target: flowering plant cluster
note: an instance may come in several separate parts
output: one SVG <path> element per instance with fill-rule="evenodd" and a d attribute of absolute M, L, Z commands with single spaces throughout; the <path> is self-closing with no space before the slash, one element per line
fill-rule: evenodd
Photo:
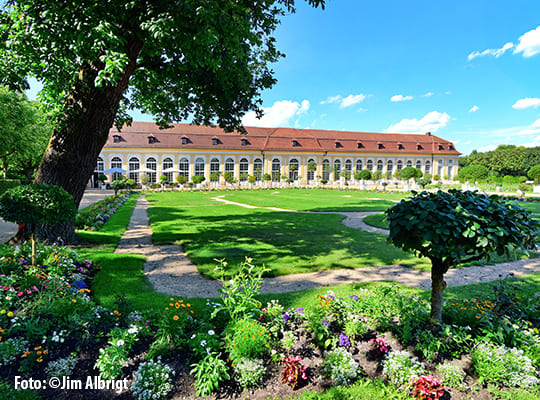
<path fill-rule="evenodd" d="M 389 351 L 389 347 L 390 347 L 384 340 L 384 339 L 377 337 L 378 338 L 374 338 L 370 339 L 370 342 L 374 356 L 378 358 L 384 358 Z"/>
<path fill-rule="evenodd" d="M 281 375 L 281 379 L 283 383 L 290 385 L 293 389 L 300 383 L 307 380 L 306 370 L 307 368 L 304 364 L 303 366 L 301 357 L 298 356 L 294 357 L 289 357 L 282 359 L 283 367 Z"/>
<path fill-rule="evenodd" d="M 412 394 L 416 399 L 421 400 L 436 400 L 441 398 L 444 394 L 444 389 L 440 382 L 437 381 L 433 376 L 429 375 L 424 375 L 426 376 L 421 376 L 412 382 L 413 388 Z"/>
<path fill-rule="evenodd" d="M 124 193 L 108 197 L 84 209 L 79 211 L 75 219 L 75 225 L 76 229 L 90 231 L 96 231 L 102 228 L 105 223 L 118 209 L 121 206 L 128 200 L 131 195 L 131 192 L 124 192 Z"/>
<path fill-rule="evenodd" d="M 324 352 L 324 358 L 323 368 L 325 375 L 329 377 L 341 385 L 349 385 L 357 378 L 359 370 L 359 364 L 354 359 L 352 355 L 343 348 L 337 348 L 330 352 Z"/>
<path fill-rule="evenodd" d="M 173 388 L 172 381 L 174 374 L 174 370 L 167 365 L 162 363 L 159 358 L 155 361 L 151 360 L 140 364 L 136 372 L 134 372 L 135 381 L 131 384 L 130 388 L 135 397 L 140 400 L 161 399 L 165 399 L 172 389 Z"/>

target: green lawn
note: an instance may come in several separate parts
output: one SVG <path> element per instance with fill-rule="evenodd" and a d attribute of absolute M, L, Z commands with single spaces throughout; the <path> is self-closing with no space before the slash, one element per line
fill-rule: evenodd
<path fill-rule="evenodd" d="M 379 214 L 375 214 L 368 216 L 364 218 L 364 222 L 369 225 L 372 226 L 382 229 L 388 229 L 388 224 L 386 220 L 386 216 L 383 212 Z"/>
<path fill-rule="evenodd" d="M 343 191 L 312 189 L 275 189 L 277 190 L 241 191 L 227 192 L 216 194 L 212 194 L 212 197 L 220 195 L 225 195 L 224 199 L 242 203 L 259 206 L 267 206 L 297 210 L 324 211 L 383 211 L 406 196 L 400 193 L 391 193 L 356 191 Z"/>
<path fill-rule="evenodd" d="M 231 267 L 237 265 L 248 255 L 258 265 L 264 265 L 271 270 L 267 276 L 272 276 L 321 270 L 396 264 L 419 268 L 428 268 L 428 263 L 387 244 L 385 236 L 346 227 L 340 222 L 344 217 L 339 215 L 287 213 L 263 209 L 248 209 L 240 206 L 224 204 L 211 199 L 224 192 L 178 192 L 174 193 L 153 193 L 146 197 L 152 202 L 149 212 L 153 233 L 153 240 L 155 244 L 172 243 L 182 243 L 188 256 L 205 276 L 214 277 L 215 259 L 226 259 Z M 295 195 L 303 195 L 302 191 L 290 190 L 285 192 L 287 196 L 272 204 L 268 199 L 272 192 L 235 192 L 225 198 L 247 203 L 251 197 L 251 203 L 262 202 L 274 206 L 281 206 L 292 201 Z M 331 195 L 343 204 L 352 200 L 342 197 L 342 192 L 320 191 L 305 191 L 312 195 L 312 199 L 294 202 L 294 206 L 305 208 L 321 199 L 327 204 L 324 208 L 329 209 Z M 358 197 L 354 199 L 356 209 L 384 209 L 393 203 L 382 200 L 369 200 Z"/>

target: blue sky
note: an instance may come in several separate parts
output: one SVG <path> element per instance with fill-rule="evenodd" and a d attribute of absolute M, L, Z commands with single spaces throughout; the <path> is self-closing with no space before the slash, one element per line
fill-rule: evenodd
<path fill-rule="evenodd" d="M 536 0 L 515 0 L 511 2 L 499 0 L 454 0 L 449 2 L 410 0 L 327 0 L 326 10 L 312 9 L 302 0 L 297 0 L 297 14 L 284 16 L 276 32 L 278 48 L 288 56 L 273 67 L 278 82 L 272 89 L 263 92 L 265 115 L 262 120 L 256 120 L 251 113 L 244 118 L 244 125 L 377 132 L 432 133 L 454 142 L 458 150 L 467 155 L 473 150 L 486 151 L 502 144 L 533 146 L 540 144 L 540 2 Z M 136 112 L 134 120 L 150 120 Z"/>

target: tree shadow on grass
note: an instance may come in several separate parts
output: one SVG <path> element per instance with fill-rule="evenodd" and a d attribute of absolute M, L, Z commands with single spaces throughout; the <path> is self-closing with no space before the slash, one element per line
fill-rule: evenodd
<path fill-rule="evenodd" d="M 214 268 L 216 264 L 215 259 L 226 259 L 232 271 L 247 256 L 253 258 L 253 262 L 258 265 L 264 265 L 271 270 L 265 276 L 273 276 L 330 269 L 344 269 L 401 263 L 405 261 L 416 263 L 418 259 L 386 243 L 386 237 L 346 227 L 341 222 L 344 216 L 332 214 L 305 214 L 282 212 L 260 209 L 246 209 L 235 206 L 225 205 L 209 212 L 201 209 L 184 209 L 173 207 L 152 207 L 150 211 L 154 243 L 182 243 L 191 260 L 204 275 L 215 277 Z"/>

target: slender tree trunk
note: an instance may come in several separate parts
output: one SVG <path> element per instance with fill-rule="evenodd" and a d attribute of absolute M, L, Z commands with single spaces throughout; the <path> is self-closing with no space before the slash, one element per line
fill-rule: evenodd
<path fill-rule="evenodd" d="M 79 205 L 88 182 L 95 168 L 98 156 L 107 140 L 109 131 L 114 122 L 120 102 L 136 67 L 136 61 L 143 44 L 139 39 L 133 39 L 127 45 L 127 54 L 130 60 L 121 79 L 113 86 L 96 87 L 94 82 L 97 75 L 102 66 L 101 62 L 84 63 L 68 96 L 61 115 L 37 172 L 35 182 L 56 185 L 60 186 L 73 196 L 76 207 Z M 53 242 L 59 238 L 65 243 L 72 243 L 76 241 L 73 222 L 54 226 L 41 226 L 38 230 L 38 237 Z"/>
<path fill-rule="evenodd" d="M 431 309 L 430 318 L 432 326 L 439 326 L 442 320 L 443 293 L 447 285 L 444 279 L 444 275 L 448 269 L 443 263 L 441 259 L 431 259 L 432 264 L 431 273 L 432 286 L 431 301 Z"/>

